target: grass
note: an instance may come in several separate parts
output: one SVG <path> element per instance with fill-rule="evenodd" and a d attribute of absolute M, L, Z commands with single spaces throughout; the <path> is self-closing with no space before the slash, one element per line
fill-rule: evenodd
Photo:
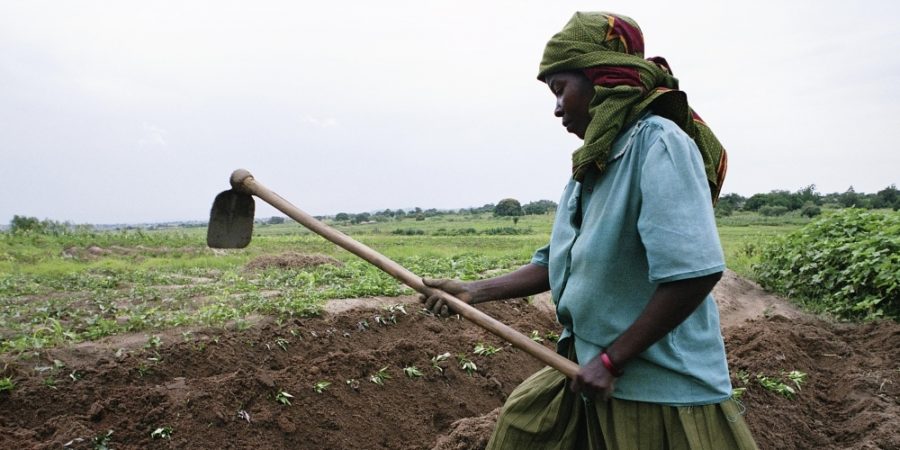
<path fill-rule="evenodd" d="M 364 261 L 293 223 L 256 226 L 252 245 L 242 250 L 213 250 L 205 247 L 205 228 L 109 232 L 84 232 L 56 235 L 45 235 L 0 233 L 0 353 L 34 351 L 57 345 L 97 339 L 115 334 L 140 332 L 148 334 L 175 326 L 220 326 L 243 323 L 249 315 L 272 315 L 281 320 L 318 314 L 326 299 L 408 294 L 412 291 Z M 528 262 L 534 250 L 547 243 L 553 216 L 522 216 L 516 225 L 510 219 L 481 215 L 453 215 L 356 225 L 336 224 L 336 227 L 422 276 L 474 280 L 510 271 Z M 792 218 L 780 222 L 754 215 L 737 215 L 724 219 L 719 228 L 728 266 L 742 275 L 752 277 L 751 267 L 763 242 L 797 227 Z M 246 271 L 242 268 L 253 258 L 289 251 L 326 254 L 343 262 L 343 266 L 323 265 L 311 268 Z M 516 234 L 484 234 L 491 230 L 516 229 Z M 418 230 L 412 235 L 393 234 L 397 230 Z M 402 311 L 387 311 L 386 318 Z"/>

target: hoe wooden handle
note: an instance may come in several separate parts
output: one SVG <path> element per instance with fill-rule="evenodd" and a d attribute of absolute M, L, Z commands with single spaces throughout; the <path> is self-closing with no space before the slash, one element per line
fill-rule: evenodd
<path fill-rule="evenodd" d="M 247 170 L 239 169 L 232 174 L 231 181 L 233 189 L 255 195 L 307 228 L 377 267 L 418 292 L 427 295 L 437 295 L 444 299 L 455 311 L 465 318 L 546 364 L 558 370 L 569 378 L 574 378 L 580 369 L 578 365 L 482 312 L 465 302 L 443 291 L 428 287 L 422 282 L 421 278 L 399 264 L 367 246 L 307 214 L 255 180 Z"/>

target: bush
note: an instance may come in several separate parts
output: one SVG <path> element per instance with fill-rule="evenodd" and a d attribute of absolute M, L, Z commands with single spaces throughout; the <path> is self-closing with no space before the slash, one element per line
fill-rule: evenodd
<path fill-rule="evenodd" d="M 402 235 L 409 236 L 420 235 L 424 235 L 424 231 L 420 229 L 406 228 L 401 229 L 399 228 L 392 231 L 392 235 Z"/>
<path fill-rule="evenodd" d="M 801 215 L 805 217 L 813 218 L 821 214 L 821 208 L 810 202 L 805 204 L 801 210 Z"/>
<path fill-rule="evenodd" d="M 782 216 L 788 212 L 788 208 L 783 206 L 764 206 L 759 208 L 759 212 L 764 216 L 770 217 L 777 216 Z"/>
<path fill-rule="evenodd" d="M 847 209 L 820 218 L 795 231 L 772 242 L 762 249 L 759 265 L 753 266 L 759 281 L 764 287 L 786 295 L 801 302 L 815 311 L 830 313 L 845 319 L 872 319 L 880 317 L 900 318 L 900 243 L 900 212 L 869 212 L 857 209 Z"/>

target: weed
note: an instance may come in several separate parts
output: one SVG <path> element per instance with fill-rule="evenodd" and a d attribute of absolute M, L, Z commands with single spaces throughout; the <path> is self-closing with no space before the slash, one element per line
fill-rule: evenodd
<path fill-rule="evenodd" d="M 542 343 L 545 341 L 544 340 L 541 336 L 539 331 L 537 330 L 533 330 L 530 335 L 531 340 L 538 343 Z"/>
<path fill-rule="evenodd" d="M 495 354 L 502 349 L 495 347 L 480 342 L 474 347 L 473 353 L 480 356 L 490 356 Z"/>
<path fill-rule="evenodd" d="M 275 395 L 275 400 L 279 403 L 283 405 L 288 405 L 288 406 L 292 405 L 291 401 L 290 399 L 295 397 L 285 391 L 280 391 Z"/>
<path fill-rule="evenodd" d="M 7 377 L 3 378 L 0 378 L 0 392 L 7 391 L 12 391 L 15 386 L 15 384 L 11 377 Z"/>
<path fill-rule="evenodd" d="M 795 370 L 791 370 L 786 376 L 792 381 L 793 381 L 796 386 L 798 391 L 801 390 L 801 383 L 805 382 L 807 377 L 806 373 Z"/>
<path fill-rule="evenodd" d="M 287 339 L 281 338 L 280 337 L 275 339 L 275 343 L 284 351 L 287 351 L 287 346 L 289 342 Z"/>
<path fill-rule="evenodd" d="M 545 335 L 545 337 L 549 340 L 553 342 L 557 342 L 559 340 L 560 336 L 556 333 L 552 331 L 548 331 Z"/>
<path fill-rule="evenodd" d="M 419 369 L 414 366 L 408 366 L 403 369 L 404 372 L 407 377 L 412 378 L 418 378 L 423 376 L 423 374 Z"/>
<path fill-rule="evenodd" d="M 331 384 L 331 382 L 327 381 L 319 381 L 312 387 L 315 392 L 320 394 L 324 392 Z"/>
<path fill-rule="evenodd" d="M 156 439 L 170 439 L 173 431 L 173 428 L 169 426 L 165 426 L 157 428 L 150 433 L 151 438 Z"/>
<path fill-rule="evenodd" d="M 384 385 L 384 381 L 392 378 L 390 374 L 386 372 L 388 368 L 386 365 L 374 374 L 370 376 L 370 381 L 375 384 L 382 386 Z"/>
<path fill-rule="evenodd" d="M 746 391 L 748 389 L 744 387 L 739 387 L 741 388 L 733 388 L 732 391 L 732 398 L 736 400 L 739 400 Z"/>

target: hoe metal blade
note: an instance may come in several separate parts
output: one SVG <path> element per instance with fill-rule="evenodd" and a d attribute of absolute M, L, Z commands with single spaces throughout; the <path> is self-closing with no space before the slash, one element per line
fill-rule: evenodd
<path fill-rule="evenodd" d="M 216 196 L 210 214 L 207 235 L 207 245 L 212 248 L 244 248 L 250 243 L 252 236 L 255 207 L 252 195 L 232 190 L 222 192 Z"/>

